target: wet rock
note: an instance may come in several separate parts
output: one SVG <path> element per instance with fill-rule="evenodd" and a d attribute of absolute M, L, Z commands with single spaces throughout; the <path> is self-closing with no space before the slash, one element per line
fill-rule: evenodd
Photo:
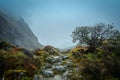
<path fill-rule="evenodd" d="M 49 64 L 54 64 L 56 60 L 52 57 L 48 57 L 46 60 L 46 62 L 51 63 Z"/>
<path fill-rule="evenodd" d="M 34 75 L 34 80 L 38 80 L 38 78 L 39 80 L 38 75 Z"/>
<path fill-rule="evenodd" d="M 40 75 L 34 75 L 34 80 L 43 80 L 43 77 Z"/>
<path fill-rule="evenodd" d="M 66 71 L 66 68 L 63 66 L 55 66 L 53 69 L 54 73 L 62 73 Z"/>
<path fill-rule="evenodd" d="M 50 56 L 52 57 L 48 57 L 46 60 L 48 63 L 53 64 L 57 62 L 61 62 L 62 60 L 63 59 L 59 56 Z"/>
<path fill-rule="evenodd" d="M 45 68 L 52 68 L 52 65 L 48 63 L 46 63 L 45 66 Z"/>
<path fill-rule="evenodd" d="M 43 76 L 46 77 L 50 77 L 54 76 L 54 74 L 52 70 L 43 70 L 42 73 Z"/>
<path fill-rule="evenodd" d="M 57 66 L 62 65 L 62 62 L 58 62 L 53 65 Z"/>
<path fill-rule="evenodd" d="M 62 61 L 62 57 L 60 56 L 55 56 L 53 57 L 55 61 L 55 62 L 59 62 Z"/>
<path fill-rule="evenodd" d="M 67 80 L 69 79 L 65 79 L 61 76 L 63 75 L 56 74 L 54 77 L 46 78 L 43 79 L 46 80 Z"/>
<path fill-rule="evenodd" d="M 68 56 L 64 55 L 62 57 L 63 60 L 70 58 Z"/>

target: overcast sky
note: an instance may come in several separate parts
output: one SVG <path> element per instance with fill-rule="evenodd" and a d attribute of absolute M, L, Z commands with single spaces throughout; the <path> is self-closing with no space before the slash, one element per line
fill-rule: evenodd
<path fill-rule="evenodd" d="M 120 0 L 0 0 L 0 8 L 5 11 L 7 11 L 14 15 L 23 17 L 25 20 L 29 25 L 34 34 L 38 37 L 39 42 L 44 45 L 52 45 L 59 48 L 63 48 L 68 47 L 74 45 L 73 41 L 72 43 L 72 39 L 70 36 L 72 32 L 75 28 L 77 26 L 92 25 L 102 22 L 108 24 L 114 23 L 120 30 L 119 26 L 120 22 Z"/>

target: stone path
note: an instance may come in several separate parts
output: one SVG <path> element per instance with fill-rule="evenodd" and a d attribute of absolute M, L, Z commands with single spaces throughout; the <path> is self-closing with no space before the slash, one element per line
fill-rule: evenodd
<path fill-rule="evenodd" d="M 50 57 L 46 58 L 46 62 L 44 68 L 43 66 L 42 75 L 41 73 L 42 77 L 39 79 L 33 79 L 36 80 L 69 80 L 67 77 L 67 73 L 68 75 L 69 71 L 68 67 L 72 65 L 71 59 L 70 61 L 69 58 L 67 55 L 59 55 L 57 56 L 48 56 Z M 67 62 L 65 65 L 64 61 L 67 60 Z"/>

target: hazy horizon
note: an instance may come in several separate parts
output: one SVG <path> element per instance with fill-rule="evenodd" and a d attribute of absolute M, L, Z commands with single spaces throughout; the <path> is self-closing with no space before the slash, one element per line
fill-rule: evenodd
<path fill-rule="evenodd" d="M 75 28 L 75 27 L 79 26 L 90 25 L 94 25 L 97 23 L 102 23 L 109 24 L 114 23 L 115 27 L 116 25 L 119 30 L 120 18 L 120 1 L 116 0 L 111 0 L 107 1 L 101 0 L 62 0 L 33 0 L 0 0 L 0 9 L 7 11 L 16 16 L 18 16 L 23 17 L 30 27 L 33 32 L 37 37 L 40 43 L 44 45 L 50 45 L 54 46 L 58 48 L 64 48 L 69 47 L 75 45 L 72 41 L 72 39 L 70 36 Z"/>

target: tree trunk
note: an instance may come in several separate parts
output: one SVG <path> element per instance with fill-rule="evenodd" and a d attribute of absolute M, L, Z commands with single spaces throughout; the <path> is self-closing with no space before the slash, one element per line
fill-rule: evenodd
<path fill-rule="evenodd" d="M 93 46 L 90 46 L 86 52 L 87 53 L 94 53 L 96 50 L 97 49 Z"/>

